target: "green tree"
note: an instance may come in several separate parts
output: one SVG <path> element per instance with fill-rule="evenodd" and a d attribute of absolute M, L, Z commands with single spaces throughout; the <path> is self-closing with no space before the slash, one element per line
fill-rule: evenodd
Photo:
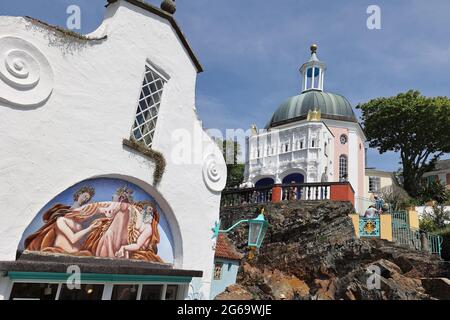
<path fill-rule="evenodd" d="M 403 187 L 411 197 L 415 198 L 419 195 L 421 179 L 424 173 L 433 169 L 437 160 L 445 153 L 450 152 L 450 99 L 446 97 L 435 97 L 431 98 L 423 96 L 420 92 L 411 90 L 405 93 L 401 93 L 393 97 L 377 98 L 356 107 L 362 111 L 362 120 L 364 129 L 368 139 L 370 147 L 378 149 L 381 154 L 390 151 L 399 152 L 401 158 Z"/>
<path fill-rule="evenodd" d="M 419 191 L 418 198 L 423 204 L 429 201 L 434 201 L 441 205 L 445 204 L 450 198 L 450 195 L 446 185 L 442 184 L 439 180 L 433 181 L 426 181 L 422 181 L 422 183 Z"/>
<path fill-rule="evenodd" d="M 243 182 L 244 178 L 244 174 L 245 166 L 243 163 L 239 163 L 239 159 L 242 153 L 240 144 L 236 141 L 230 140 L 223 140 L 217 139 L 216 141 L 218 145 L 221 149 L 227 164 L 227 179 L 226 188 L 232 188 L 238 186 Z"/>

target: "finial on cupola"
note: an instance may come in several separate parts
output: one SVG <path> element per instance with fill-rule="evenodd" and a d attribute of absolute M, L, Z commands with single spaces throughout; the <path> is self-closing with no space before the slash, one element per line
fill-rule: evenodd
<path fill-rule="evenodd" d="M 311 54 L 313 54 L 317 53 L 318 46 L 316 45 L 318 44 L 312 44 L 310 48 L 311 52 Z"/>
<path fill-rule="evenodd" d="M 161 4 L 161 9 L 166 12 L 172 15 L 176 12 L 176 7 L 175 0 L 164 0 Z"/>

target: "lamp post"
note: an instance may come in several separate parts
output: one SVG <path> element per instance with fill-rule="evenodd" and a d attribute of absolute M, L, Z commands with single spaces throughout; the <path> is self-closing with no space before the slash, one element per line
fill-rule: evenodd
<path fill-rule="evenodd" d="M 253 252 L 257 249 L 259 249 L 262 243 L 268 228 L 268 223 L 265 219 L 264 214 L 264 210 L 263 208 L 257 218 L 253 219 L 249 219 L 241 220 L 237 222 L 229 228 L 225 230 L 220 230 L 220 222 L 215 224 L 214 228 L 212 228 L 213 234 L 213 239 L 218 237 L 219 233 L 228 233 L 239 225 L 243 223 L 249 223 L 248 246 L 251 251 L 250 258 L 251 260 L 253 256 Z"/>

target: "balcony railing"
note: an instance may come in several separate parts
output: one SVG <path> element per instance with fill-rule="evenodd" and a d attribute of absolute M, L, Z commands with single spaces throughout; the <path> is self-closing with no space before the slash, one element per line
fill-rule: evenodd
<path fill-rule="evenodd" d="M 330 195 L 331 183 L 308 183 L 304 184 L 287 184 L 281 185 L 282 191 L 282 201 L 289 200 L 330 200 Z"/>
<path fill-rule="evenodd" d="M 228 189 L 223 191 L 221 205 L 223 207 L 237 206 L 247 204 L 254 204 L 285 201 L 316 201 L 323 200 L 346 201 L 354 202 L 354 192 L 351 186 L 348 182 L 326 182 L 324 183 L 276 184 L 263 187 L 239 189 Z"/>
<path fill-rule="evenodd" d="M 240 189 L 229 189 L 222 192 L 221 206 L 224 207 L 237 206 L 246 204 L 250 204 L 267 203 L 272 201 L 272 186 L 268 186 L 266 187 L 260 187 Z"/>

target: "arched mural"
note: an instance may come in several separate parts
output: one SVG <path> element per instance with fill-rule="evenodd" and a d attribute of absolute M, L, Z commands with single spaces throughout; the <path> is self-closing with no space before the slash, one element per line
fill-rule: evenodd
<path fill-rule="evenodd" d="M 88 256 L 119 259 L 130 259 L 164 263 L 173 263 L 173 237 L 164 213 L 153 197 L 137 186 L 127 181 L 114 178 L 96 178 L 81 182 L 62 192 L 43 207 L 24 232 L 18 249 L 25 252 L 65 254 L 76 256 Z"/>

